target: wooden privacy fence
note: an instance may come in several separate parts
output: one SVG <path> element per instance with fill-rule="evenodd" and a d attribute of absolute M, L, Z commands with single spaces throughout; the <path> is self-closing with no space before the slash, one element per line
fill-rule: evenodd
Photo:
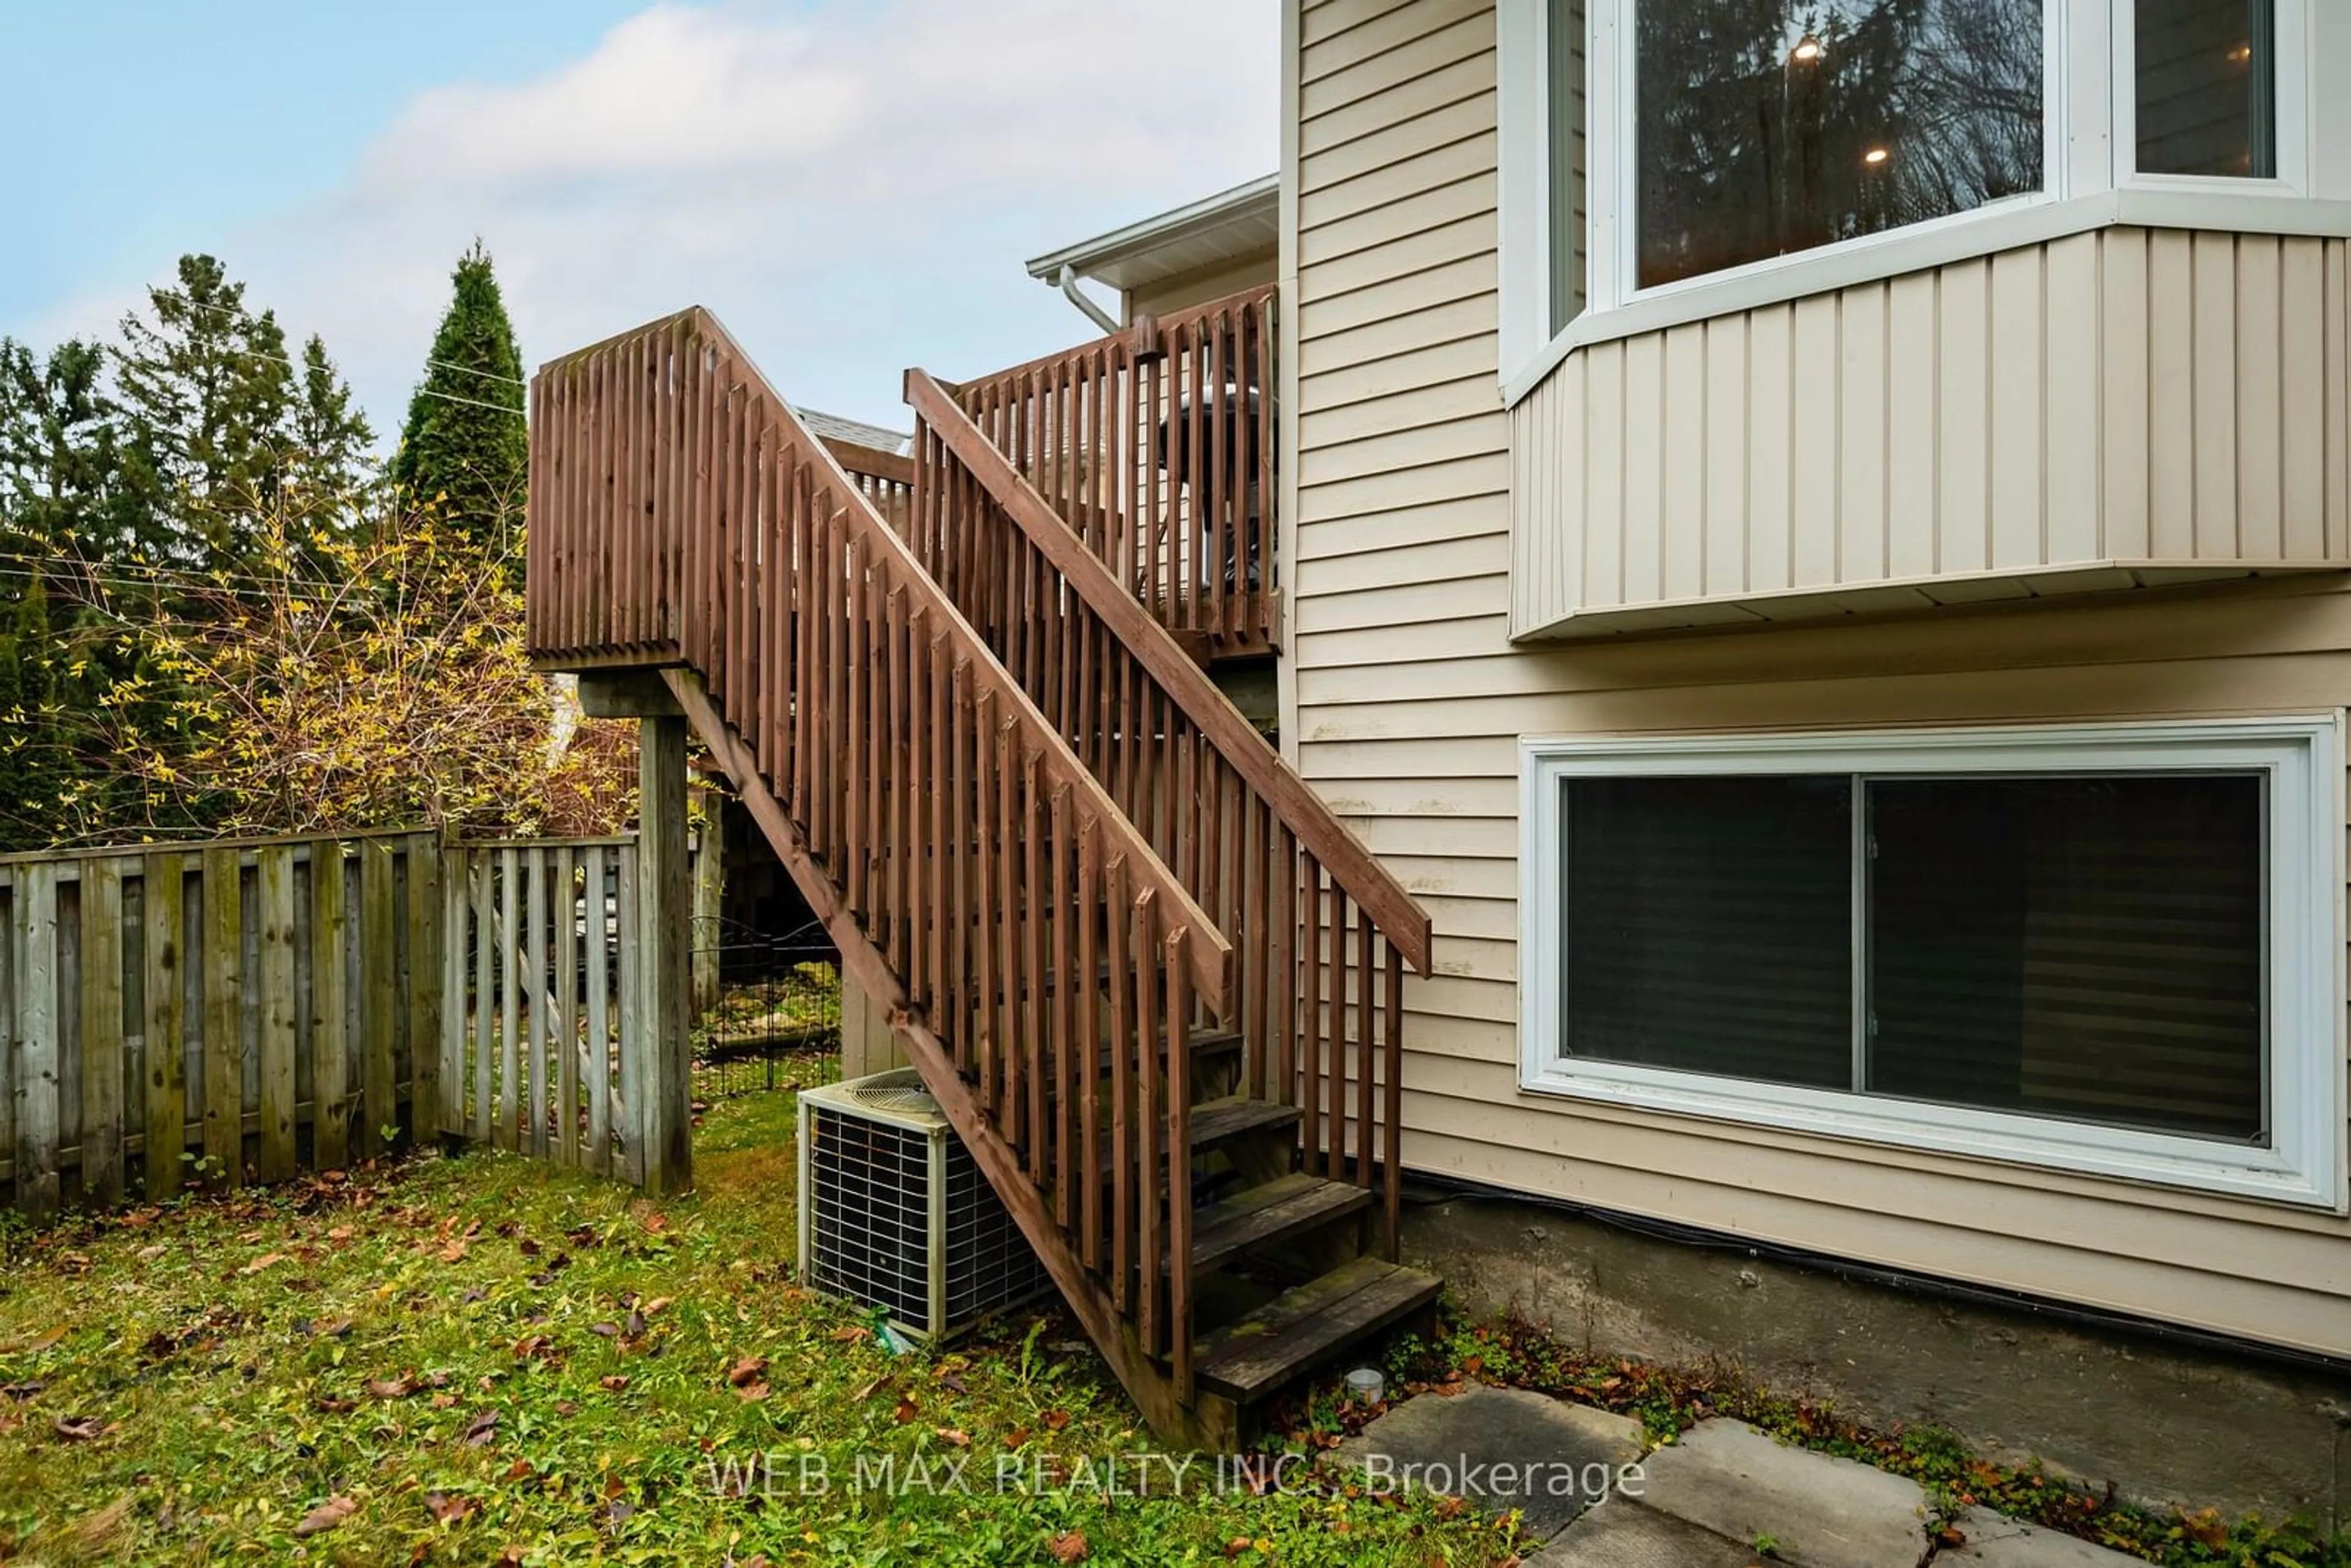
<path fill-rule="evenodd" d="M 557 841 L 518 841 L 455 846 L 450 850 L 446 989 L 438 1081 L 440 1125 L 450 1134 L 666 1190 L 684 1185 L 685 1175 L 657 1167 L 670 1118 L 688 1116 L 690 1108 L 651 1093 L 652 1030 L 643 999 L 646 905 L 640 886 L 638 845 L 633 838 Z M 665 939 L 684 944 L 688 933 L 679 929 Z"/>
<path fill-rule="evenodd" d="M 315 838 L 232 841 L 0 857 L 0 1194 L 30 1215 L 172 1195 L 193 1176 L 221 1186 L 329 1169 L 436 1134 L 472 1139 L 643 1184 L 684 1185 L 684 1172 L 648 1170 L 646 1152 L 687 1109 L 643 1092 L 653 1040 L 642 1022 L 639 952 L 651 928 L 638 897 L 633 839 L 447 844 L 434 831 L 402 831 Z"/>
<path fill-rule="evenodd" d="M 175 1192 L 191 1171 L 222 1186 L 339 1166 L 420 1130 L 413 1107 L 433 1102 L 443 1003 L 441 844 L 436 834 L 414 831 L 0 857 L 0 1172 L 15 1207 L 39 1217 L 68 1202 L 110 1206 L 134 1188 L 151 1199 Z"/>

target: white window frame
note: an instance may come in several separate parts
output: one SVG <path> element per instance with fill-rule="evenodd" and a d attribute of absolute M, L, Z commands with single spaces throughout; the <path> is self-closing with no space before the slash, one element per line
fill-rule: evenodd
<path fill-rule="evenodd" d="M 1629 204 L 1636 188 L 1633 53 L 1624 41 L 1633 5 L 1671 0 L 1587 0 L 1588 268 L 1584 310 L 1566 324 L 1550 319 L 1548 0 L 1499 0 L 1500 377 L 1506 403 L 1516 403 L 1576 348 L 2016 248 L 2115 225 L 2351 236 L 2351 7 L 2278 0 L 2277 179 L 2141 175 L 2136 172 L 2133 0 L 2046 0 L 2050 41 L 2044 99 L 2048 133 L 2043 193 L 1646 289 L 1631 288 L 1636 233 Z M 2321 94 L 2319 81 L 2343 81 L 2346 91 Z"/>
<path fill-rule="evenodd" d="M 1703 1118 L 2346 1212 L 2345 722 L 2341 714 L 2232 719 L 1663 737 L 1643 736 L 1529 738 L 1521 742 L 1520 1087 L 1528 1092 L 1639 1111 Z M 2265 1149 L 2153 1131 L 1564 1057 L 1562 1053 L 1562 784 L 1570 778 L 1845 773 L 1867 776 L 2147 772 L 2220 769 L 2258 772 L 2265 779 L 2268 912 Z"/>

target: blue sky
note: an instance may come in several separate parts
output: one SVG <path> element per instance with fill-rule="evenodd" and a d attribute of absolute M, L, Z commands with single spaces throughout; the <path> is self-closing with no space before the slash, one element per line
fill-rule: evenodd
<path fill-rule="evenodd" d="M 0 248 L 0 332 L 45 347 L 68 333 L 103 333 L 190 249 L 215 253 L 295 334 L 321 333 L 382 434 L 396 429 L 457 255 L 478 233 L 496 257 L 530 364 L 691 302 L 715 308 L 790 398 L 899 425 L 898 371 L 914 362 L 953 377 L 1017 361 L 1092 332 L 1067 304 L 1021 272 L 1025 256 L 1271 170 L 1277 155 L 1274 7 L 1257 0 L 852 0 L 653 5 L 613 0 L 410 0 L 392 5 L 259 0 L 0 0 L 0 134 L 17 151 L 0 183 L 11 234 Z M 1226 66 L 1193 74 L 1183 94 L 1134 92 L 1131 62 L 1184 53 L 1193 38 Z"/>

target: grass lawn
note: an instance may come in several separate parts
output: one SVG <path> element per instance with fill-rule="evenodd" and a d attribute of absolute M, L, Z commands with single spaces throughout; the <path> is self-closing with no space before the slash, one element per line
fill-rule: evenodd
<path fill-rule="evenodd" d="M 1403 1503 L 1309 1490 L 1218 1492 L 1206 1460 L 1193 1467 L 1181 1495 L 1117 1386 L 1060 1315 L 1024 1318 L 944 1354 L 893 1356 L 855 1313 L 793 1286 L 792 1095 L 778 1092 L 716 1102 L 698 1136 L 696 1195 L 658 1205 L 596 1179 L 495 1154 L 434 1158 L 16 1236 L 0 1294 L 0 1556 L 20 1563 L 1493 1563 L 1510 1553 L 1497 1528 L 1439 1500 Z"/>

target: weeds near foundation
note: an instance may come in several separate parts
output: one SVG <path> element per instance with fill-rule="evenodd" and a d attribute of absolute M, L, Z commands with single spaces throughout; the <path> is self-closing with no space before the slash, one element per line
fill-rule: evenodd
<path fill-rule="evenodd" d="M 1915 1480 L 1926 1490 L 1936 1510 L 1932 1522 L 1949 1547 L 1964 1542 L 1955 1521 L 1977 1505 L 2172 1568 L 2351 1568 L 2351 1535 L 2325 1536 L 2307 1521 L 2225 1521 L 2216 1510 L 2167 1515 L 2122 1502 L 2110 1488 L 2097 1492 L 2035 1466 L 2008 1467 L 1976 1457 L 1954 1433 L 1933 1427 L 1872 1428 L 1847 1417 L 1825 1403 L 1775 1395 L 1723 1361 L 1684 1368 L 1584 1354 L 1531 1324 L 1510 1319 L 1473 1322 L 1448 1306 L 1434 1340 L 1406 1334 L 1389 1341 L 1383 1365 L 1396 1396 L 1457 1389 L 1469 1382 L 1524 1387 L 1639 1419 L 1653 1445 L 1668 1446 L 1695 1423 L 1716 1416 L 1738 1419 L 1806 1449 L 1856 1460 Z M 1352 1406 L 1336 1376 L 1310 1388 L 1277 1424 L 1293 1446 L 1331 1447 L 1386 1408 Z"/>

